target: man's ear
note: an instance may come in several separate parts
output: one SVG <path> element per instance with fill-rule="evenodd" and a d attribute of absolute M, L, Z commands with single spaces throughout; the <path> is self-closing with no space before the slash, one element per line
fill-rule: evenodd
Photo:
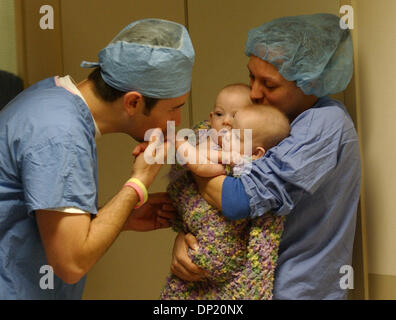
<path fill-rule="evenodd" d="M 128 115 L 132 116 L 136 114 L 137 110 L 142 107 L 144 107 L 144 100 L 143 96 L 139 92 L 133 91 L 125 94 L 123 98 L 123 104 L 124 108 L 128 114 Z"/>
<path fill-rule="evenodd" d="M 266 151 L 263 147 L 256 147 L 256 148 L 253 153 L 252 156 L 253 160 L 259 159 L 260 158 L 265 155 Z"/>

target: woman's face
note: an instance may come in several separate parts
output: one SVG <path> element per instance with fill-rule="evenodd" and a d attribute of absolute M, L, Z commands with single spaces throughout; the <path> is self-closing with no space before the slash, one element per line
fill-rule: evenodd
<path fill-rule="evenodd" d="M 294 81 L 289 81 L 284 78 L 273 65 L 255 56 L 251 56 L 249 60 L 248 66 L 251 90 L 250 97 L 254 103 L 269 105 L 276 107 L 287 115 L 290 121 L 294 120 L 298 115 L 308 109 L 316 102 L 317 98 L 314 96 L 306 96 L 301 89 L 297 87 Z"/>

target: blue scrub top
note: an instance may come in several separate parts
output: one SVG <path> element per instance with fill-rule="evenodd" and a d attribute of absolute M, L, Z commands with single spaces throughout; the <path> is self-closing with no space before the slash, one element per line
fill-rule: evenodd
<path fill-rule="evenodd" d="M 34 212 L 40 209 L 67 207 L 76 207 L 93 214 L 97 214 L 97 161 L 95 137 L 95 128 L 92 116 L 87 106 L 81 98 L 56 85 L 54 78 L 49 78 L 38 83 L 21 93 L 0 112 L 0 299 L 81 299 L 85 278 L 73 285 L 67 284 L 54 275 L 54 288 L 47 289 L 49 282 L 46 278 L 49 274 L 39 272 L 42 266 L 48 265 L 35 217 Z"/>
<path fill-rule="evenodd" d="M 342 103 L 324 96 L 315 105 L 297 117 L 291 125 L 291 135 L 275 147 L 267 151 L 264 157 L 254 161 L 251 172 L 243 175 L 238 179 L 227 177 L 223 185 L 222 196 L 222 209 L 225 216 L 232 219 L 238 219 L 250 216 L 252 218 L 263 215 L 267 211 L 286 216 L 283 235 L 280 243 L 278 264 L 275 275 L 274 292 L 274 299 L 346 299 L 346 291 L 340 287 L 340 281 L 344 274 L 339 272 L 342 266 L 351 264 L 356 221 L 357 208 L 360 196 L 361 166 L 358 137 L 351 119 Z"/>

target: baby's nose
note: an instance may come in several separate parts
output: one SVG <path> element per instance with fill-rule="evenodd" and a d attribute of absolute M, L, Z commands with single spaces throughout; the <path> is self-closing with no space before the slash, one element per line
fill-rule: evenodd
<path fill-rule="evenodd" d="M 223 121 L 223 126 L 228 128 L 231 129 L 232 125 L 233 117 L 229 116 L 226 116 Z"/>

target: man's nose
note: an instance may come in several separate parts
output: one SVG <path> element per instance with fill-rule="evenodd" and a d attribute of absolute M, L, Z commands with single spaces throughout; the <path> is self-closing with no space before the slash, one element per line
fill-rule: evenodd
<path fill-rule="evenodd" d="M 263 103 L 264 99 L 265 101 L 265 96 L 259 85 L 257 81 L 254 81 L 251 86 L 250 96 L 251 100 L 255 103 Z"/>

